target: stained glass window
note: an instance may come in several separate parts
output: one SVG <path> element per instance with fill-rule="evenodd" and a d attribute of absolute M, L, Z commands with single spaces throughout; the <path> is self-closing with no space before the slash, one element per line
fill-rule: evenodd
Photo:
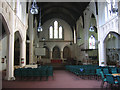
<path fill-rule="evenodd" d="M 95 38 L 92 34 L 91 37 L 89 39 L 89 49 L 95 49 Z"/>

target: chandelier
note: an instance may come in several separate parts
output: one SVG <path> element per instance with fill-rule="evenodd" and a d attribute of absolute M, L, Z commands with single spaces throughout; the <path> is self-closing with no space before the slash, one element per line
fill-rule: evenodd
<path fill-rule="evenodd" d="M 31 14 L 38 14 L 38 9 L 37 5 L 36 0 L 33 0 L 33 2 L 32 6 L 30 10 Z"/>

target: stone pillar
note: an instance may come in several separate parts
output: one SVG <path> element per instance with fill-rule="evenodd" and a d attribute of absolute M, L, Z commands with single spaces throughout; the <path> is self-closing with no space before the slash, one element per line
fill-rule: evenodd
<path fill-rule="evenodd" d="M 14 33 L 10 34 L 8 36 L 8 47 L 7 45 L 8 50 L 7 55 L 8 53 L 7 58 L 7 64 L 6 71 L 7 69 L 6 74 L 5 80 L 6 79 L 7 80 L 14 80 L 15 79 L 14 76 Z"/>
<path fill-rule="evenodd" d="M 63 51 L 61 51 L 61 59 L 63 59 Z"/>
<path fill-rule="evenodd" d="M 118 3 L 118 32 L 120 35 L 120 0 Z"/>
<path fill-rule="evenodd" d="M 52 59 L 52 51 L 50 51 L 50 59 Z"/>
<path fill-rule="evenodd" d="M 20 44 L 20 66 L 25 66 L 26 64 L 26 40 L 23 40 Z"/>
<path fill-rule="evenodd" d="M 101 39 L 99 46 L 99 66 L 106 66 L 106 45 Z"/>
<path fill-rule="evenodd" d="M 63 51 L 61 51 L 61 56 L 62 62 L 64 62 L 63 57 Z"/>
<path fill-rule="evenodd" d="M 33 51 L 33 44 L 34 36 L 33 23 L 33 15 L 31 14 L 29 14 L 29 34 L 30 38 L 29 51 L 29 64 L 33 63 L 33 54 L 34 56 Z"/>

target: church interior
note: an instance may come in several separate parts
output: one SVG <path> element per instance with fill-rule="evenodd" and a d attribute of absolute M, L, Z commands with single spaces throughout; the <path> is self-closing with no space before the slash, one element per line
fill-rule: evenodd
<path fill-rule="evenodd" d="M 84 0 L 76 1 L 63 0 L 57 1 L 49 0 L 51 1 L 35 0 L 0 0 L 0 75 L 1 79 L 0 81 L 0 85 L 3 89 L 14 88 L 113 88 L 119 90 L 120 86 L 120 0 Z"/>

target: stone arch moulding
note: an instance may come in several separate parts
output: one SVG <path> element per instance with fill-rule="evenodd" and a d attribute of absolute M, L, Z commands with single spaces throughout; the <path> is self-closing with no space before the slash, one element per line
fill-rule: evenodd
<path fill-rule="evenodd" d="M 26 34 L 24 38 L 24 36 L 20 29 L 16 29 L 14 33 L 15 34 L 17 32 L 19 32 L 20 40 L 22 42 L 26 36 Z"/>
<path fill-rule="evenodd" d="M 94 15 L 96 24 L 96 28 L 97 26 L 97 20 L 96 15 L 92 12 L 90 15 L 90 19 L 92 19 L 92 15 Z"/>
<path fill-rule="evenodd" d="M 63 51 L 65 47 L 68 47 L 71 52 L 71 47 L 69 45 L 65 45 L 63 48 Z"/>
<path fill-rule="evenodd" d="M 54 46 L 49 49 L 51 50 L 52 52 L 54 48 L 57 47 L 58 47 L 60 51 L 62 49 L 57 45 L 52 45 Z"/>
<path fill-rule="evenodd" d="M 18 32 L 18 36 L 20 40 L 21 43 L 22 41 L 23 40 L 19 30 L 14 33 L 14 34 Z"/>
<path fill-rule="evenodd" d="M 58 49 L 61 50 L 61 48 L 57 45 L 55 45 L 52 49 L 52 50 L 56 47 L 60 48 Z"/>
<path fill-rule="evenodd" d="M 90 7 L 89 8 L 90 13 L 91 11 L 91 15 L 89 16 L 92 16 L 92 13 L 94 15 L 96 20 L 97 20 L 96 9 L 95 2 L 93 2 L 94 4 L 95 9 L 94 9 Z"/>
<path fill-rule="evenodd" d="M 118 35 L 119 37 L 120 35 L 118 32 L 113 31 L 109 31 L 104 35 L 103 39 L 104 43 L 107 37 L 110 33 L 114 33 Z"/>
<path fill-rule="evenodd" d="M 6 18 L 4 17 L 5 16 L 0 13 L 0 22 L 1 20 L 4 27 L 7 34 L 8 34 L 12 33 L 10 31 L 9 24 L 7 22 Z"/>

